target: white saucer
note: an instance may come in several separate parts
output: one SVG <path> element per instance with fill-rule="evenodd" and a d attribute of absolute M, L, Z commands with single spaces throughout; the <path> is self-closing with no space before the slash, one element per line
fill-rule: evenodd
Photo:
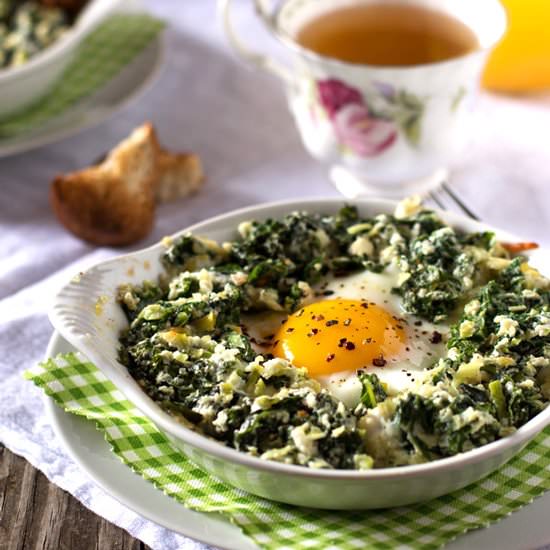
<path fill-rule="evenodd" d="M 12 137 L 0 137 L 0 158 L 31 150 L 55 142 L 73 135 L 81 131 L 98 125 L 135 99 L 150 87 L 160 72 L 164 56 L 163 33 L 159 33 L 156 39 L 141 52 L 113 78 L 101 88 L 89 96 L 79 101 L 71 108 L 59 116 L 36 128 Z M 132 3 L 139 6 L 138 2 Z"/>
<path fill-rule="evenodd" d="M 165 495 L 151 484 L 130 470 L 111 452 L 101 433 L 97 431 L 92 423 L 62 410 L 51 398 L 46 398 L 45 403 L 50 422 L 72 459 L 107 493 L 129 508 L 146 518 L 173 531 L 219 548 L 235 550 L 253 550 L 258 548 L 235 527 L 220 515 L 194 512 L 187 509 L 175 500 Z M 498 548 L 502 550 L 535 549 L 550 544 L 550 491 L 531 504 L 491 527 L 468 533 L 447 546 L 447 550 L 464 550 Z M 73 347 L 60 337 L 58 333 L 54 333 L 48 346 L 47 357 L 74 351 Z"/>

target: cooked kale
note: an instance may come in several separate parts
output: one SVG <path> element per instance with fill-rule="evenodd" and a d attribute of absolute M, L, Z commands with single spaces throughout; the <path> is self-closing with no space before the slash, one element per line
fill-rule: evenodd
<path fill-rule="evenodd" d="M 465 312 L 458 323 L 452 328 L 449 346 L 457 349 L 458 357 L 461 361 L 469 361 L 474 353 L 490 354 L 496 351 L 500 355 L 507 355 L 520 362 L 531 356 L 544 356 L 544 348 L 548 345 L 547 330 L 538 327 L 545 324 L 550 314 L 550 294 L 547 290 L 540 292 L 530 287 L 529 282 L 522 271 L 524 264 L 522 258 L 516 258 L 492 280 L 481 288 L 476 298 L 465 307 Z"/>
<path fill-rule="evenodd" d="M 225 256 L 225 251 L 216 243 L 206 239 L 202 239 L 188 233 L 179 238 L 175 243 L 171 243 L 167 250 L 161 257 L 161 261 L 170 275 L 179 271 L 195 271 L 205 267 L 215 266 L 221 263 Z"/>
<path fill-rule="evenodd" d="M 448 345 L 451 352 L 448 357 L 440 362 L 440 369 L 432 383 L 437 382 L 440 394 L 428 398 L 410 394 L 398 404 L 395 419 L 412 451 L 419 451 L 430 459 L 456 454 L 502 437 L 512 429 L 519 428 L 549 404 L 543 395 L 541 372 L 550 365 L 550 314 L 548 290 L 534 289 L 525 273 L 527 264 L 520 258 L 516 258 L 492 280 L 481 288 L 474 299 L 466 305 L 460 320 L 452 326 Z"/>
<path fill-rule="evenodd" d="M 385 400 L 387 396 L 386 392 L 376 374 L 371 374 L 364 372 L 359 372 L 359 379 L 362 385 L 362 391 L 360 399 L 361 403 L 368 408 L 376 407 L 377 404 Z"/>
<path fill-rule="evenodd" d="M 409 241 L 406 260 L 408 268 L 406 272 L 408 277 L 396 292 L 403 298 L 403 305 L 406 310 L 419 316 L 436 322 L 445 319 L 450 312 L 456 307 L 459 299 L 463 298 L 466 292 L 471 289 L 476 265 L 472 256 L 463 248 L 457 235 L 451 228 L 445 227 L 434 231 L 427 235 L 421 235 Z"/>
<path fill-rule="evenodd" d="M 243 296 L 242 291 L 235 285 L 229 282 L 226 275 L 211 276 L 208 280 L 211 285 L 208 293 L 200 293 L 200 276 L 183 273 L 175 277 L 170 284 L 168 291 L 161 291 L 159 287 L 152 287 L 150 282 L 140 287 L 123 286 L 119 291 L 119 298 L 128 316 L 130 327 L 121 340 L 125 346 L 134 344 L 155 335 L 158 331 L 174 327 L 184 327 L 191 324 L 198 333 L 206 332 L 219 334 L 226 326 L 238 324 Z M 159 297 L 153 304 L 150 299 L 153 295 Z"/>
<path fill-rule="evenodd" d="M 243 239 L 232 243 L 227 262 L 239 265 L 246 274 L 250 285 L 261 288 L 271 287 L 276 294 L 277 302 L 289 311 L 294 311 L 302 294 L 297 283 L 315 284 L 334 267 L 333 262 L 340 256 L 345 254 L 349 239 L 345 230 L 346 225 L 354 220 L 353 214 L 348 213 L 333 218 L 311 215 L 301 212 L 295 212 L 279 220 L 269 219 L 263 222 L 253 222 L 241 228 Z M 360 265 L 355 265 L 350 269 L 357 269 Z M 357 216 L 355 209 L 349 209 Z"/>
<path fill-rule="evenodd" d="M 126 284 L 119 287 L 117 298 L 130 322 L 132 322 L 139 314 L 143 308 L 165 298 L 166 294 L 158 284 L 150 281 L 144 281 L 142 285 L 138 287 Z"/>
<path fill-rule="evenodd" d="M 428 460 L 454 455 L 491 442 L 498 438 L 501 427 L 494 415 L 494 407 L 488 396 L 482 390 L 474 391 L 470 388 L 462 387 L 462 392 L 453 398 L 441 397 L 434 399 L 411 393 L 407 394 L 399 403 L 394 421 L 399 427 L 406 443 L 412 453 L 418 452 Z"/>
<path fill-rule="evenodd" d="M 251 413 L 234 436 L 236 449 L 260 455 L 278 449 L 284 449 L 285 456 L 300 464 L 299 453 L 307 453 L 307 438 L 312 436 L 316 444 L 316 462 L 323 461 L 327 467 L 338 468 L 355 468 L 354 456 L 363 449 L 363 440 L 356 429 L 356 418 L 344 408 L 338 406 L 338 402 L 325 392 L 317 394 L 315 401 L 308 405 L 306 398 L 300 394 L 295 393 L 283 398 L 266 410 L 261 410 Z M 333 434 L 334 430 L 340 428 L 342 433 Z"/>
<path fill-rule="evenodd" d="M 476 269 L 476 261 L 469 248 L 478 246 L 487 250 L 494 245 L 494 236 L 490 233 L 460 235 L 446 225 L 431 211 L 422 210 L 412 217 L 401 219 L 386 214 L 370 219 L 361 218 L 354 207 L 346 206 L 335 216 L 310 215 L 302 212 L 295 212 L 279 220 L 269 219 L 263 222 L 251 222 L 241 226 L 242 239 L 230 243 L 228 250 L 186 234 L 170 246 L 162 258 L 166 267 L 187 270 L 214 266 L 219 273 L 230 273 L 240 269 L 247 275 L 247 283 L 253 287 L 272 290 L 275 303 L 288 311 L 295 311 L 305 293 L 297 283 L 312 285 L 330 273 L 341 276 L 363 269 L 380 272 L 395 259 L 405 276 L 401 285 L 394 291 L 403 297 L 403 305 L 406 311 L 429 320 L 439 321 L 445 318 L 472 287 Z"/>
<path fill-rule="evenodd" d="M 240 450 L 259 455 L 285 447 L 285 458 L 292 462 L 307 464 L 313 460 L 322 467 L 353 468 L 355 457 L 363 448 L 363 442 L 356 428 L 356 418 L 327 393 L 314 391 L 308 385 L 303 373 L 292 367 L 291 371 L 278 359 L 268 361 L 257 359 L 252 370 L 247 362 L 255 359 L 246 338 L 237 332 L 229 331 L 221 337 L 221 343 L 216 344 L 209 336 L 192 336 L 188 332 L 169 329 L 128 348 L 129 370 L 151 397 L 163 405 L 166 409 L 182 416 L 199 427 L 203 432 Z M 308 434 L 315 434 L 315 453 L 306 440 Z M 334 434 L 335 428 L 340 428 L 340 433 Z"/>

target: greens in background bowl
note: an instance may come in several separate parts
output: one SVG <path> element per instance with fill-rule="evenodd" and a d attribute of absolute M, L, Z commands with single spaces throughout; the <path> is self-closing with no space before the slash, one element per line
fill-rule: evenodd
<path fill-rule="evenodd" d="M 353 470 L 320 469 L 261 459 L 225 446 L 194 431 L 147 396 L 118 359 L 120 333 L 128 327 L 127 319 L 115 299 L 121 283 L 141 284 L 145 279 L 154 280 L 164 271 L 160 259 L 166 248 L 161 244 L 146 250 L 104 263 L 82 274 L 60 291 L 51 315 L 52 322 L 71 343 L 81 350 L 146 414 L 195 462 L 215 475 L 243 489 L 264 497 L 300 505 L 339 509 L 382 507 L 400 505 L 435 497 L 476 481 L 503 463 L 519 450 L 550 421 L 549 409 L 545 409 L 530 420 L 518 423 L 519 429 L 499 440 L 459 453 L 440 453 L 443 434 L 432 438 L 418 425 L 428 416 L 415 413 L 407 417 L 413 420 L 407 431 L 407 441 L 422 452 L 439 453 L 432 462 L 389 468 L 384 463 L 381 468 Z M 292 211 L 301 210 L 314 214 L 336 215 L 344 205 L 337 200 L 313 200 L 256 207 L 217 218 L 189 229 L 195 234 L 222 241 L 235 239 L 237 224 L 253 219 L 281 218 Z M 395 203 L 372 200 L 355 202 L 361 218 L 369 218 L 381 213 L 388 215 L 394 211 Z M 444 214 L 442 218 L 460 231 L 483 233 L 491 228 L 450 214 Z M 474 364 L 460 374 L 468 386 L 477 386 L 475 377 L 484 375 L 483 366 Z M 486 405 L 497 416 L 499 407 L 498 389 L 487 389 Z M 507 241 L 518 240 L 502 232 L 497 232 L 498 238 Z M 476 323 L 474 319 L 464 318 L 457 327 L 466 321 Z M 476 350 L 463 351 L 474 358 Z M 472 390 L 469 399 L 475 399 L 477 394 Z M 359 466 L 368 467 L 368 460 Z M 513 262 L 507 266 L 514 271 Z M 476 315 L 472 306 L 470 315 Z M 463 326 L 466 335 L 468 323 Z M 460 372 L 460 366 L 453 371 Z"/>
<path fill-rule="evenodd" d="M 69 12 L 58 7 L 45 5 L 38 1 L 32 0 L 21 2 L 14 0 L 0 0 L 0 68 L 15 67 L 28 62 L 31 58 L 51 45 L 63 35 L 70 27 L 72 23 Z"/>
<path fill-rule="evenodd" d="M 58 81 L 74 56 L 83 39 L 105 18 L 125 2 L 122 0 L 89 0 L 75 18 L 57 9 L 40 6 L 34 1 L 21 2 L 13 0 L 0 0 L 0 118 L 7 118 L 10 114 L 15 114 L 37 101 Z"/>

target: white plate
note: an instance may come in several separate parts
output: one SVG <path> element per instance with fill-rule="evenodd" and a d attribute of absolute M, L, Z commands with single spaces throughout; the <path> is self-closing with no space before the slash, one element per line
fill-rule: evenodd
<path fill-rule="evenodd" d="M 34 129 L 13 137 L 0 137 L 0 158 L 31 150 L 64 139 L 88 128 L 96 126 L 138 97 L 153 83 L 160 71 L 164 57 L 164 46 L 163 35 L 161 32 L 158 37 L 139 54 L 114 77 L 101 88 L 89 96 L 79 101 L 71 108 L 59 116 Z M 131 0 L 124 10 L 126 12 L 141 11 L 141 1 Z"/>
<path fill-rule="evenodd" d="M 101 433 L 95 429 L 93 423 L 63 411 L 51 398 L 45 398 L 46 410 L 54 430 L 75 462 L 107 493 L 140 515 L 166 528 L 199 541 L 225 549 L 238 550 L 253 550 L 258 548 L 225 518 L 219 515 L 193 512 L 158 490 L 151 484 L 130 470 L 111 452 Z M 465 550 L 497 548 L 501 550 L 534 549 L 550 543 L 550 491 L 531 504 L 491 527 L 469 533 L 447 546 L 447 550 Z M 76 350 L 55 332 L 47 349 L 47 357 Z"/>

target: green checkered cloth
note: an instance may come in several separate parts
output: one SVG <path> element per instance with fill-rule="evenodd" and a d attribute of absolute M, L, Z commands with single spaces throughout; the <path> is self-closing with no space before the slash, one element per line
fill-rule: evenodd
<path fill-rule="evenodd" d="M 301 508 L 271 502 L 238 490 L 216 479 L 197 467 L 172 445 L 140 411 L 134 407 L 98 369 L 79 354 L 69 354 L 50 359 L 27 371 L 25 375 L 67 411 L 94 421 L 118 457 L 134 471 L 188 508 L 202 512 L 219 512 L 235 524 L 261 548 L 277 550 L 322 548 L 341 549 L 423 548 L 428 549 L 438 548 L 466 531 L 490 525 L 530 502 L 550 487 L 550 427 L 542 433 L 519 454 L 498 471 L 478 483 L 456 492 L 421 504 L 379 511 L 336 512 Z"/>
<path fill-rule="evenodd" d="M 99 26 L 84 40 L 75 57 L 61 78 L 47 95 L 32 106 L 6 120 L 0 121 L 0 137 L 11 137 L 24 133 L 41 126 L 68 110 L 81 100 L 98 90 L 116 75 L 120 70 L 137 56 L 159 33 L 165 27 L 163 22 L 145 14 L 115 14 Z"/>

